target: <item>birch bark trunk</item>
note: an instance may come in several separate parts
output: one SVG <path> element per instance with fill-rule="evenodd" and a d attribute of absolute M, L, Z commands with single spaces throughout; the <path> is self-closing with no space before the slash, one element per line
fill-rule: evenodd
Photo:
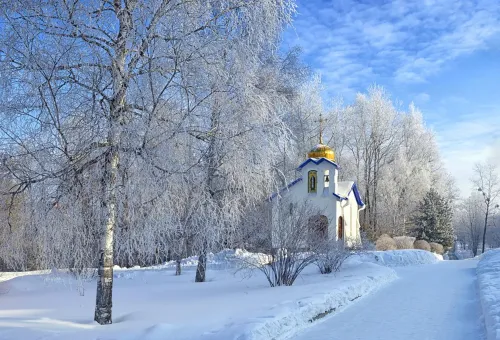
<path fill-rule="evenodd" d="M 125 123 L 126 105 L 126 98 L 129 79 L 126 68 L 127 46 L 127 40 L 130 36 L 130 32 L 133 27 L 131 15 L 135 2 L 125 3 L 124 7 L 121 1 L 114 0 L 114 9 L 119 22 L 119 31 L 114 48 L 115 54 L 111 67 L 114 95 L 110 105 L 108 142 L 109 149 L 105 159 L 105 170 L 104 179 L 105 190 L 104 205 L 106 209 L 106 223 L 100 253 L 97 286 L 96 303 L 94 320 L 102 325 L 112 323 L 112 305 L 114 232 L 117 226 L 117 181 L 119 174 L 120 155 L 119 150 L 121 143 L 122 127 Z"/>
<path fill-rule="evenodd" d="M 113 147 L 106 161 L 106 197 L 105 202 L 107 213 L 105 228 L 100 253 L 97 286 L 96 303 L 94 320 L 102 325 L 112 323 L 112 299 L 113 277 L 113 257 L 114 231 L 116 226 L 117 216 L 116 187 L 116 181 L 118 172 L 119 158 L 118 150 Z"/>

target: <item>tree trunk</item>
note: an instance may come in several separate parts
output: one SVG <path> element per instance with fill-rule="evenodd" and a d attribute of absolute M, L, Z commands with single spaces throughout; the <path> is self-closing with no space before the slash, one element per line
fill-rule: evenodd
<path fill-rule="evenodd" d="M 175 275 L 177 276 L 181 275 L 181 260 L 180 256 L 177 256 L 176 259 L 176 270 Z"/>
<path fill-rule="evenodd" d="M 211 133 L 208 146 L 207 155 L 207 181 L 206 183 L 208 191 L 212 200 L 217 200 L 216 193 L 216 185 L 214 182 L 219 165 L 219 161 L 216 148 L 217 137 L 219 126 L 220 110 L 214 109 L 212 112 L 210 125 L 211 129 Z M 201 253 L 199 256 L 196 273 L 195 282 L 205 282 L 206 268 L 206 260 L 207 252 L 209 249 L 209 245 L 206 234 L 203 234 L 202 248 Z M 214 106 L 217 108 L 217 105 Z"/>
<path fill-rule="evenodd" d="M 117 218 L 116 185 L 116 181 L 118 173 L 119 155 L 116 147 L 111 149 L 110 153 L 106 158 L 106 166 L 105 179 L 106 197 L 104 200 L 107 212 L 106 223 L 100 253 L 98 273 L 96 303 L 94 320 L 102 325 L 112 323 L 112 297 L 113 275 L 113 258 L 114 230 L 116 226 Z"/>
<path fill-rule="evenodd" d="M 106 190 L 104 202 L 107 212 L 105 230 L 102 243 L 101 256 L 98 273 L 96 303 L 94 320 L 102 325 L 112 323 L 112 304 L 114 231 L 117 224 L 117 179 L 119 175 L 119 148 L 121 144 L 121 134 L 126 112 L 126 98 L 129 79 L 126 70 L 127 48 L 127 40 L 130 36 L 130 30 L 133 26 L 131 15 L 131 9 L 126 5 L 123 9 L 120 1 L 114 1 L 114 10 L 119 22 L 119 29 L 114 48 L 116 55 L 111 66 L 113 93 L 113 97 L 110 104 L 109 121 L 109 132 L 108 136 L 109 150 L 106 156 L 104 177 Z"/>
<path fill-rule="evenodd" d="M 485 250 L 485 246 L 486 236 L 487 226 L 489 211 L 489 204 L 487 204 L 485 218 L 484 228 L 483 232 L 482 249 L 482 254 L 484 254 Z"/>
<path fill-rule="evenodd" d="M 203 251 L 200 255 L 198 260 L 198 264 L 197 266 L 195 282 L 205 282 L 206 274 L 206 262 L 207 260 L 206 255 L 206 251 Z"/>

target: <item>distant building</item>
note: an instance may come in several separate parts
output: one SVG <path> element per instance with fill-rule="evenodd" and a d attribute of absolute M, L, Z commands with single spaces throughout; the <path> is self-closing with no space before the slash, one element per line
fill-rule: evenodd
<path fill-rule="evenodd" d="M 318 215 L 309 218 L 315 222 L 315 231 L 330 239 L 341 240 L 348 245 L 360 243 L 360 233 L 359 212 L 365 208 L 356 184 L 352 181 L 346 181 L 338 182 L 338 175 L 339 167 L 335 162 L 335 153 L 331 148 L 323 144 L 320 132 L 320 144 L 316 145 L 308 154 L 306 159 L 297 169 L 302 175 L 292 182 L 285 188 L 271 196 L 271 200 L 274 204 L 273 209 L 273 221 L 275 221 L 276 205 L 285 200 L 287 204 L 298 205 L 307 203 L 312 209 L 322 213 Z M 320 220 L 320 227 L 316 224 Z"/>

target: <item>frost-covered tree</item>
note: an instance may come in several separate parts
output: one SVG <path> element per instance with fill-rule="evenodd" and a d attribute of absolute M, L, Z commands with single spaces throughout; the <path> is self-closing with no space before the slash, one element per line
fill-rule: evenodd
<path fill-rule="evenodd" d="M 490 217 L 499 207 L 498 201 L 500 200 L 500 177 L 498 173 L 498 167 L 491 161 L 481 164 L 476 164 L 474 169 L 475 175 L 472 181 L 477 188 L 477 190 L 481 193 L 483 202 L 483 212 L 484 220 L 482 242 L 482 254 L 485 250 L 487 229 Z"/>
<path fill-rule="evenodd" d="M 357 180 L 367 207 L 363 212 L 361 218 L 362 227 L 375 238 L 381 234 L 402 235 L 407 234 L 411 228 L 411 217 L 425 193 L 432 187 L 439 188 L 448 198 L 453 196 L 453 183 L 449 181 L 449 177 L 443 169 L 434 135 L 424 123 L 421 112 L 412 104 L 405 110 L 400 108 L 383 88 L 377 86 L 369 89 L 366 94 L 358 94 L 353 104 L 345 106 L 337 100 L 326 115 L 328 122 L 325 131 L 328 140 L 336 152 L 336 157 L 343 170 L 340 175 L 343 180 Z"/>
<path fill-rule="evenodd" d="M 2 83 L 0 98 L 2 147 L 6 149 L 4 164 L 16 181 L 7 193 L 18 194 L 39 185 L 44 188 L 40 192 L 56 205 L 68 198 L 73 183 L 81 181 L 85 187 L 94 182 L 99 183 L 98 190 L 92 193 L 98 198 L 97 213 L 91 223 L 99 226 L 100 248 L 95 320 L 101 324 L 111 323 L 111 315 L 115 234 L 120 232 L 124 239 L 135 232 L 132 228 L 133 212 L 140 212 L 146 223 L 141 223 L 142 233 L 160 235 L 154 203 L 163 198 L 161 190 L 168 177 L 179 172 L 185 172 L 199 160 L 199 154 L 190 158 L 190 164 L 182 164 L 174 158 L 176 146 L 184 139 L 175 140 L 176 135 L 188 133 L 190 118 L 207 111 L 204 106 L 207 99 L 218 93 L 231 94 L 231 89 L 211 77 L 219 71 L 225 78 L 229 73 L 235 79 L 247 69 L 251 73 L 259 63 L 261 52 L 274 49 L 283 25 L 289 22 L 295 7 L 293 1 L 245 1 L 241 0 L 207 1 L 167 0 L 89 1 L 50 1 L 33 0 L 1 2 L 2 35 L 0 39 L 0 76 Z M 149 182 L 139 194 L 133 192 L 135 174 L 140 174 L 142 184 Z M 255 113 L 264 115 L 271 111 L 263 104 L 263 110 Z M 205 205 L 200 211 L 209 211 L 215 206 Z M 150 244 L 155 244 L 154 238 L 146 237 Z M 234 53 L 228 59 L 225 54 L 229 51 Z"/>
<path fill-rule="evenodd" d="M 430 189 L 419 204 L 418 210 L 414 219 L 415 227 L 414 232 L 417 239 L 420 239 L 441 244 L 446 247 L 452 247 L 454 240 L 454 235 L 452 225 L 452 219 L 453 217 L 452 208 L 448 199 L 442 195 L 433 188 Z"/>
<path fill-rule="evenodd" d="M 462 201 L 457 207 L 455 215 L 455 231 L 461 243 L 468 245 L 469 249 L 471 249 L 474 256 L 476 256 L 478 252 L 478 248 L 480 243 L 483 226 L 483 218 L 484 218 L 482 210 L 482 195 L 475 193 Z"/>

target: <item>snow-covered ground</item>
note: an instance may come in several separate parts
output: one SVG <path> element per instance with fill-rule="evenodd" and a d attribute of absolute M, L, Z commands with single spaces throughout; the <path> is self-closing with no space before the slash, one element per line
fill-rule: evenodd
<path fill-rule="evenodd" d="M 413 250 L 374 251 L 372 251 L 363 253 L 357 258 L 363 262 L 370 262 L 390 267 L 410 266 L 418 264 L 427 264 L 436 263 L 443 260 L 442 256 L 437 254 L 422 250 L 411 249 Z"/>
<path fill-rule="evenodd" d="M 496 250 L 490 250 L 482 255 L 477 267 L 477 272 L 479 293 L 487 334 L 487 340 L 500 340 L 500 249 Z"/>
<path fill-rule="evenodd" d="M 386 286 L 376 293 L 349 307 L 335 316 L 326 318 L 297 335 L 293 340 L 385 340 L 389 339 L 400 340 L 476 340 L 483 339 L 483 329 L 480 308 L 477 296 L 475 268 L 477 260 L 466 261 L 445 261 L 436 264 L 413 267 L 400 267 L 395 269 L 400 279 Z"/>
<path fill-rule="evenodd" d="M 315 267 L 308 268 L 292 287 L 269 287 L 264 277 L 257 273 L 250 277 L 244 272 L 235 273 L 233 254 L 237 257 L 253 256 L 259 259 L 261 255 L 255 255 L 243 252 L 226 252 L 210 256 L 210 268 L 207 283 L 194 283 L 195 259 L 183 260 L 184 268 L 183 276 L 174 276 L 174 262 L 152 268 L 116 269 L 113 297 L 113 325 L 101 326 L 92 321 L 95 298 L 95 281 L 85 283 L 85 296 L 79 296 L 76 282 L 65 274 L 34 273 L 0 282 L 0 339 L 177 339 L 250 339 L 284 339 L 310 324 L 310 320 L 329 312 L 336 312 L 395 279 L 395 270 L 386 266 L 405 265 L 424 262 L 431 263 L 436 261 L 435 256 L 422 255 L 414 251 L 367 253 L 349 260 L 341 272 L 334 275 L 320 275 Z"/>

